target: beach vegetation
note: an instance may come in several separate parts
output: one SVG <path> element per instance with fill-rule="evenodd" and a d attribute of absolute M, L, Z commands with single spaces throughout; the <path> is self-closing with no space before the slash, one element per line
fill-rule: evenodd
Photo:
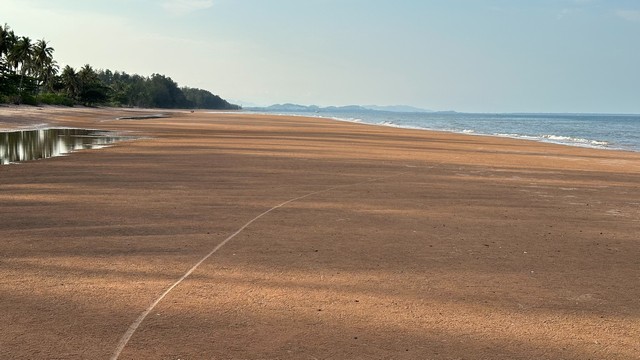
<path fill-rule="evenodd" d="M 44 93 L 38 96 L 36 100 L 37 104 L 50 105 L 74 106 L 74 102 L 68 97 L 61 93 L 57 93 L 47 92 L 49 93 Z"/>
<path fill-rule="evenodd" d="M 44 39 L 34 41 L 27 36 L 17 36 L 7 23 L 0 25 L 0 103 L 64 105 L 68 106 L 79 105 L 91 106 L 102 105 L 130 107 L 175 108 L 195 108 L 237 110 L 239 107 L 206 90 L 186 87 L 181 87 L 169 77 L 161 74 L 153 74 L 147 77 L 119 71 L 97 70 L 87 63 L 78 70 L 66 64 L 61 70 L 53 56 L 54 48 Z"/>

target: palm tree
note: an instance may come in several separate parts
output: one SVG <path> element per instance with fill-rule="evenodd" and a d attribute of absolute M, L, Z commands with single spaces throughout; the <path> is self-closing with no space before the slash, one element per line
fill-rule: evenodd
<path fill-rule="evenodd" d="M 87 64 L 86 64 L 78 71 L 78 75 L 82 84 L 91 84 L 96 82 L 99 81 L 98 75 L 91 65 Z"/>
<path fill-rule="evenodd" d="M 91 106 L 92 104 L 106 101 L 108 88 L 103 84 L 95 70 L 88 64 L 87 64 L 78 71 L 77 75 L 79 86 L 79 96 L 81 101 L 87 105 Z"/>
<path fill-rule="evenodd" d="M 77 73 L 79 95 L 81 96 L 92 87 L 99 82 L 97 74 L 93 68 L 89 64 L 85 64 Z"/>
<path fill-rule="evenodd" d="M 41 77 L 41 86 L 45 86 L 48 91 L 52 92 L 55 83 L 56 77 L 59 71 L 59 67 L 56 61 L 53 60 L 47 64 L 42 70 L 40 75 Z"/>
<path fill-rule="evenodd" d="M 25 75 L 30 68 L 33 52 L 33 48 L 32 43 L 30 37 L 23 36 L 18 38 L 13 47 L 9 50 L 8 59 L 10 64 L 17 73 L 19 69 L 22 75 Z"/>
<path fill-rule="evenodd" d="M 17 73 L 20 69 L 20 80 L 18 88 L 19 94 L 23 94 L 23 86 L 24 78 L 27 73 L 32 71 L 32 67 L 33 61 L 32 62 L 33 48 L 32 43 L 30 38 L 22 35 L 15 43 L 8 55 L 9 63 Z"/>
<path fill-rule="evenodd" d="M 9 70 L 4 67 L 8 65 L 8 56 L 14 45 L 16 41 L 16 37 L 14 33 L 6 23 L 5 23 L 4 27 L 0 25 L 0 71 L 4 72 L 4 71 Z"/>
<path fill-rule="evenodd" d="M 33 47 L 32 56 L 32 69 L 41 87 L 43 85 L 57 73 L 57 65 L 53 59 L 53 53 L 54 49 L 48 45 L 48 43 L 43 39 L 37 41 Z"/>
<path fill-rule="evenodd" d="M 61 74 L 61 79 L 65 90 L 68 97 L 72 99 L 77 99 L 79 94 L 79 81 L 78 76 L 75 70 L 71 66 L 67 65 L 63 70 Z"/>

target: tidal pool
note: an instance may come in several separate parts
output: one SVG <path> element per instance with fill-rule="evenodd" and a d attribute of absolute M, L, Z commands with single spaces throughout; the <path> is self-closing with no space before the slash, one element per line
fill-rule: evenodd
<path fill-rule="evenodd" d="M 0 165 L 4 165 L 21 162 L 48 158 L 52 157 L 63 156 L 78 150 L 103 148 L 120 141 L 134 139 L 130 136 L 122 136 L 114 132 L 100 130 L 65 128 L 49 128 L 47 129 L 29 130 L 5 132 L 0 132 Z"/>

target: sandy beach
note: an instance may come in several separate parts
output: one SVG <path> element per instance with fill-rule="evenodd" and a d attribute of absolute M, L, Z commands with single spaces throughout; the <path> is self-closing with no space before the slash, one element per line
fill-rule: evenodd
<path fill-rule="evenodd" d="M 310 118 L 176 111 L 161 119 L 115 120 L 124 116 L 158 114 L 159 110 L 0 107 L 0 129 L 12 129 L 42 124 L 123 131 L 143 138 L 104 149 L 81 151 L 69 156 L 0 167 L 0 359 L 154 359 L 640 359 L 640 153 L 589 149 L 500 138 L 401 129 Z M 212 254 L 157 303 L 118 351 L 123 336 L 147 308 L 208 254 Z"/>

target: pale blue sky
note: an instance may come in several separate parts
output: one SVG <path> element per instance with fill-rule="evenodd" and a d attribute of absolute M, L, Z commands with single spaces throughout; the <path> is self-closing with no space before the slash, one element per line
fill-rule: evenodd
<path fill-rule="evenodd" d="M 640 0 L 250 0 L 0 0 L 0 22 L 9 24 L 18 34 L 47 39 L 56 50 L 54 55 L 60 64 L 78 67 L 88 63 L 96 67 L 142 74 L 160 73 L 170 76 L 181 85 L 205 88 L 227 99 L 263 104 L 288 102 L 321 105 L 374 104 L 383 105 L 406 104 L 432 109 L 484 112 L 581 112 L 640 113 Z"/>

